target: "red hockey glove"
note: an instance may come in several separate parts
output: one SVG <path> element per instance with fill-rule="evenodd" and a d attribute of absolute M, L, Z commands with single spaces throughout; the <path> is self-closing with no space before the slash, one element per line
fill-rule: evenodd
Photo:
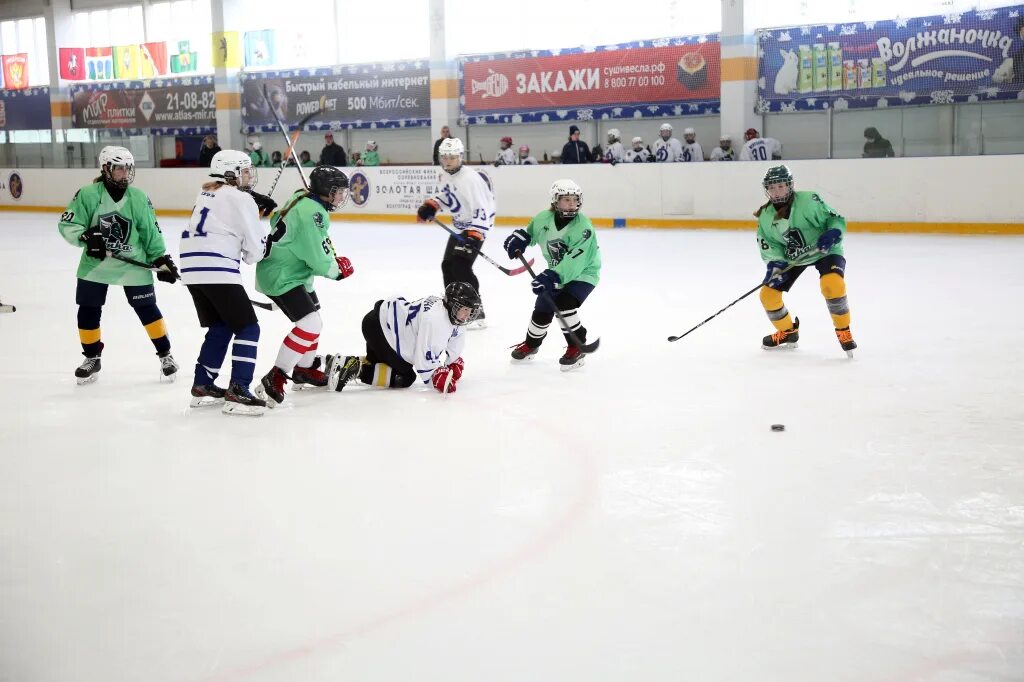
<path fill-rule="evenodd" d="M 432 385 L 440 392 L 454 393 L 456 390 L 456 384 L 461 371 L 454 368 L 454 366 L 446 366 L 435 369 L 431 378 Z M 446 383 L 448 384 L 446 392 Z"/>
<path fill-rule="evenodd" d="M 336 260 L 339 270 L 338 280 L 344 279 L 350 276 L 354 273 L 354 268 L 351 262 L 347 257 L 337 255 Z"/>

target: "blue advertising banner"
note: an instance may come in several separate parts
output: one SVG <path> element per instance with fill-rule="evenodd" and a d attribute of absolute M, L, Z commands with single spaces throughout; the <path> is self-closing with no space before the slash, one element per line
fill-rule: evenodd
<path fill-rule="evenodd" d="M 757 31 L 759 50 L 758 113 L 832 109 L 877 108 L 898 105 L 940 104 L 1015 99 L 1024 100 L 1024 5 L 908 19 L 766 29 Z"/>
<path fill-rule="evenodd" d="M 717 33 L 636 41 L 622 44 L 555 50 L 533 50 L 462 56 L 457 59 L 460 90 L 460 125 L 513 124 L 533 122 L 580 121 L 596 119 L 629 119 L 718 113 L 720 104 L 720 43 Z"/>
<path fill-rule="evenodd" d="M 20 90 L 0 90 L 0 130 L 8 131 L 21 130 L 48 130 L 52 128 L 50 93 L 48 87 L 36 87 Z"/>

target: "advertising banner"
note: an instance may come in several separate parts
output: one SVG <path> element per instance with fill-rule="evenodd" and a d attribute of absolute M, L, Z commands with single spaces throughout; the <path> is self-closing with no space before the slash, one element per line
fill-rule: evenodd
<path fill-rule="evenodd" d="M 0 129 L 7 131 L 22 130 L 48 130 L 52 128 L 50 93 L 48 87 L 37 87 L 23 90 L 0 90 Z"/>
<path fill-rule="evenodd" d="M 71 86 L 72 102 L 72 125 L 77 128 L 91 128 L 145 130 L 155 134 L 203 134 L 216 128 L 216 99 L 212 76 L 190 78 L 146 81 L 125 81 L 103 84 L 75 85 Z"/>

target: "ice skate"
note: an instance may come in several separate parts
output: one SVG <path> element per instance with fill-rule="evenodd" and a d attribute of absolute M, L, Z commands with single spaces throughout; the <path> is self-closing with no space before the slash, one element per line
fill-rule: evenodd
<path fill-rule="evenodd" d="M 344 356 L 340 354 L 336 354 L 329 357 L 326 364 L 326 373 L 328 377 L 328 389 L 340 392 L 350 380 L 358 376 L 362 366 L 362 361 L 360 357 L 356 356 Z"/>
<path fill-rule="evenodd" d="M 513 347 L 511 354 L 512 360 L 516 362 L 524 361 L 532 359 L 539 351 L 539 347 L 530 347 L 525 341 Z"/>
<path fill-rule="evenodd" d="M 328 377 L 326 373 L 318 368 L 317 363 L 312 366 L 305 368 L 299 367 L 295 367 L 292 374 L 292 380 L 296 389 L 309 387 L 316 388 L 324 387 L 328 385 Z"/>
<path fill-rule="evenodd" d="M 835 330 L 837 338 L 842 348 L 846 353 L 848 357 L 853 358 L 853 350 L 857 348 L 857 345 L 852 336 L 852 333 L 848 327 Z"/>
<path fill-rule="evenodd" d="M 225 394 L 222 410 L 223 414 L 229 414 L 245 416 L 262 416 L 268 408 L 268 404 L 265 400 L 255 397 L 248 388 L 232 382 Z"/>
<path fill-rule="evenodd" d="M 211 406 L 223 403 L 225 398 L 225 390 L 212 383 L 204 385 L 196 384 L 191 388 L 191 394 L 190 407 L 194 408 Z"/>
<path fill-rule="evenodd" d="M 798 330 L 800 325 L 799 318 L 795 318 L 793 327 L 788 330 L 781 330 L 764 337 L 762 343 L 762 348 L 766 350 L 787 349 L 796 349 L 798 346 L 799 334 Z"/>
<path fill-rule="evenodd" d="M 586 356 L 579 347 L 570 345 L 559 360 L 560 371 L 569 371 L 584 365 Z"/>
<path fill-rule="evenodd" d="M 160 380 L 163 381 L 165 379 L 171 382 L 175 381 L 177 377 L 177 373 L 180 367 L 168 350 L 167 352 L 158 355 L 161 366 L 161 375 Z"/>
<path fill-rule="evenodd" d="M 101 369 L 101 361 L 99 356 L 88 358 L 75 370 L 75 376 L 78 385 L 83 385 L 91 383 L 96 380 Z"/>
<path fill-rule="evenodd" d="M 284 372 L 275 366 L 262 378 L 260 383 L 255 390 L 255 396 L 264 401 L 267 407 L 272 409 L 283 403 L 285 395 L 285 385 L 288 378 Z"/>

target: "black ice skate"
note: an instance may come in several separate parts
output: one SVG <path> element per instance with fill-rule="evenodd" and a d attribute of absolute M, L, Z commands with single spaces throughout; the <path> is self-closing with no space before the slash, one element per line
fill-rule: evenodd
<path fill-rule="evenodd" d="M 285 385 L 288 378 L 284 372 L 275 366 L 262 378 L 260 384 L 256 387 L 255 394 L 259 399 L 264 400 L 267 408 L 274 408 L 283 403 L 285 395 Z"/>
<path fill-rule="evenodd" d="M 190 407 L 194 408 L 211 406 L 223 403 L 225 398 L 226 391 L 212 383 L 205 385 L 196 384 L 192 386 L 191 393 Z"/>
<path fill-rule="evenodd" d="M 78 385 L 90 384 L 96 380 L 101 369 L 101 361 L 99 356 L 88 358 L 75 370 L 75 375 Z"/>
<path fill-rule="evenodd" d="M 161 380 L 166 379 L 172 382 L 176 380 L 178 371 L 180 367 L 168 350 L 163 353 L 158 353 L 158 358 L 160 359 L 161 369 Z"/>
<path fill-rule="evenodd" d="M 262 416 L 267 409 L 269 403 L 256 397 L 247 388 L 233 381 L 224 396 L 224 402 L 222 410 L 223 414 L 229 414 L 247 416 Z"/>
<path fill-rule="evenodd" d="M 340 354 L 336 354 L 329 357 L 326 364 L 326 373 L 328 376 L 328 388 L 332 390 L 340 392 L 350 380 L 358 376 L 362 367 L 362 361 L 360 357 L 356 356 L 344 356 Z"/>
<path fill-rule="evenodd" d="M 307 387 L 323 387 L 328 385 L 328 377 L 326 373 L 318 368 L 319 363 L 315 363 L 309 368 L 295 367 L 291 377 L 296 389 Z"/>
<path fill-rule="evenodd" d="M 843 350 L 847 353 L 848 357 L 853 358 L 853 350 L 857 348 L 857 345 L 848 326 L 844 328 L 835 330 L 837 338 Z"/>
<path fill-rule="evenodd" d="M 762 348 L 767 350 L 784 349 L 796 349 L 798 346 L 799 334 L 798 330 L 800 325 L 799 318 L 795 318 L 793 327 L 788 330 L 781 330 L 764 337 L 762 343 Z"/>
<path fill-rule="evenodd" d="M 559 361 L 560 371 L 569 371 L 580 367 L 584 364 L 586 355 L 578 346 L 569 345 Z"/>
<path fill-rule="evenodd" d="M 513 347 L 511 354 L 512 361 L 520 361 L 529 360 L 538 353 L 540 347 L 532 347 L 524 341 L 523 343 Z"/>

